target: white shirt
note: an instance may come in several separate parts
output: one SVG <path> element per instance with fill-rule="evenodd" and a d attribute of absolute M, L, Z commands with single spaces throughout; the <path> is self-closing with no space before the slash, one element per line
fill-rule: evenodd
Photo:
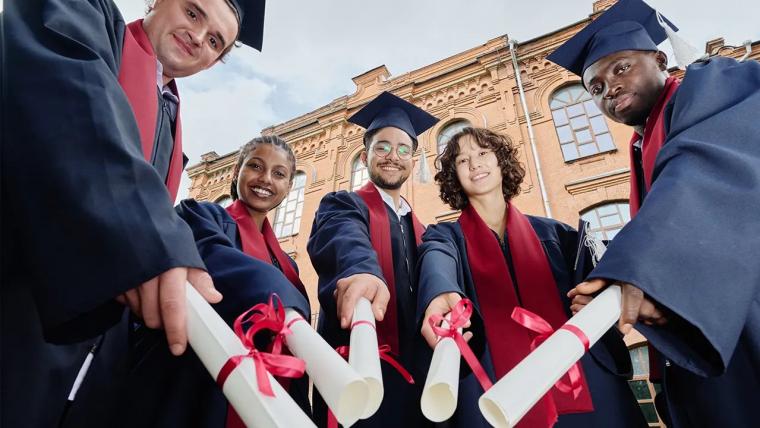
<path fill-rule="evenodd" d="M 157 86 L 169 109 L 169 113 L 172 121 L 176 121 L 176 118 L 179 101 L 178 97 L 172 92 L 169 86 L 163 84 L 163 67 L 161 63 L 157 59 Z"/>
<path fill-rule="evenodd" d="M 387 206 L 393 209 L 397 216 L 399 220 L 405 215 L 412 211 L 411 207 L 406 200 L 402 197 L 399 198 L 400 202 L 400 206 L 395 208 L 393 199 L 391 195 L 390 195 L 373 183 L 380 195 L 383 200 Z"/>

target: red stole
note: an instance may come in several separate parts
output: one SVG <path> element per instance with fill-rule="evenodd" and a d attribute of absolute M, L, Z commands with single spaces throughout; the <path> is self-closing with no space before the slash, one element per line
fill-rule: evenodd
<path fill-rule="evenodd" d="M 663 112 L 667 103 L 677 89 L 680 83 L 675 77 L 669 77 L 658 100 L 649 115 L 645 128 L 642 144 L 642 168 L 644 176 L 645 190 L 648 192 L 651 186 L 653 171 L 657 154 L 663 146 L 666 136 L 665 134 Z M 631 187 L 630 192 L 630 207 L 631 217 L 635 216 L 643 202 L 639 200 L 640 193 L 640 189 L 638 189 L 639 177 L 637 177 L 637 170 L 634 157 L 634 145 L 641 137 L 635 132 L 630 142 Z"/>
<path fill-rule="evenodd" d="M 292 265 L 288 256 L 283 252 L 267 218 L 265 218 L 261 231 L 259 230 L 242 201 L 238 199 L 225 209 L 235 221 L 240 235 L 244 253 L 259 260 L 263 261 L 271 265 L 272 261 L 271 256 L 274 256 L 280 266 L 281 270 L 286 277 L 304 296 L 308 298 L 305 288 L 298 275 Z"/>
<path fill-rule="evenodd" d="M 275 257 L 283 273 L 290 282 L 308 299 L 307 293 L 304 286 L 295 270 L 291 264 L 289 257 L 284 254 L 267 218 L 265 219 L 260 232 L 244 204 L 238 199 L 225 209 L 237 224 L 238 232 L 241 238 L 244 253 L 259 260 L 272 265 L 271 254 Z M 245 425 L 232 407 L 228 405 L 228 415 L 225 428 L 245 428 Z"/>
<path fill-rule="evenodd" d="M 395 277 L 389 219 L 385 204 L 380 194 L 372 182 L 369 182 L 356 192 L 363 199 L 369 210 L 369 229 L 372 246 L 377 256 L 384 277 L 390 293 L 390 298 L 383 321 L 377 323 L 378 339 L 380 345 L 388 344 L 393 352 L 400 353 L 398 337 L 397 307 L 396 302 Z M 413 227 L 417 245 L 421 244 L 421 238 L 425 228 L 412 212 Z"/>
<path fill-rule="evenodd" d="M 152 154 L 157 130 L 158 105 L 157 82 L 157 60 L 150 42 L 142 26 L 143 21 L 141 19 L 128 24 L 125 33 L 118 80 L 127 97 L 134 114 L 139 130 L 142 149 L 145 160 L 149 162 Z M 175 125 L 175 139 L 170 161 L 166 184 L 172 204 L 176 197 L 180 183 L 183 166 L 180 114 L 178 107 Z M 174 94 L 178 94 L 175 83 L 172 79 L 169 85 Z"/>
<path fill-rule="evenodd" d="M 472 206 L 468 204 L 458 220 L 464 234 L 468 258 L 493 363 L 497 380 L 502 377 L 530 353 L 531 335 L 529 331 L 510 318 L 510 314 L 519 303 L 508 267 L 497 239 Z M 564 312 L 553 275 L 542 245 L 528 219 L 511 202 L 508 206 L 506 230 L 522 306 L 545 319 L 555 330 L 562 326 L 568 319 Z M 525 416 L 518 425 L 522 427 L 550 427 L 555 423 L 558 414 L 594 411 L 585 377 L 582 373 L 583 390 L 577 399 L 554 388 L 540 400 Z"/>

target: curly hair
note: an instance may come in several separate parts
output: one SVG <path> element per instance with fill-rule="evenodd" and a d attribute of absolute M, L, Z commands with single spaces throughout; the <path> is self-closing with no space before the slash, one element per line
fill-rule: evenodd
<path fill-rule="evenodd" d="M 269 136 L 261 136 L 253 139 L 241 147 L 235 167 L 233 171 L 233 178 L 230 189 L 230 194 L 233 201 L 238 199 L 239 197 L 237 193 L 237 177 L 245 159 L 259 144 L 270 144 L 286 152 L 287 157 L 291 164 L 291 173 L 289 181 L 292 185 L 296 170 L 296 158 L 290 146 L 280 137 L 276 135 Z"/>
<path fill-rule="evenodd" d="M 518 160 L 517 150 L 508 137 L 483 128 L 466 127 L 451 137 L 442 153 L 436 159 L 436 163 L 440 168 L 434 177 L 440 188 L 440 198 L 453 209 L 460 210 L 467 206 L 468 199 L 457 176 L 455 160 L 459 153 L 459 139 L 469 135 L 480 147 L 493 150 L 502 174 L 502 191 L 505 201 L 509 201 L 519 194 L 521 184 L 525 174 L 525 170 Z"/>

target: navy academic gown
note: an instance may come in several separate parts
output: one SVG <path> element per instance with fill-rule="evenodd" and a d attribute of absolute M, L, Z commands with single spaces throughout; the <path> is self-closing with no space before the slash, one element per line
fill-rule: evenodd
<path fill-rule="evenodd" d="M 125 308 L 113 298 L 172 267 L 203 267 L 188 226 L 174 213 L 165 182 L 166 171 L 159 171 L 144 159 L 138 127 L 132 109 L 118 81 L 125 24 L 114 4 L 107 0 L 26 0 L 7 2 L 4 13 L 4 54 L 2 174 L 2 356 L 0 425 L 4 427 L 49 427 L 58 424 L 74 380 L 92 344 L 105 332 L 105 338 L 64 424 L 77 427 L 101 426 L 110 415 L 113 389 L 124 374 L 119 364 L 126 352 L 128 327 Z M 167 137 L 156 129 L 156 141 Z"/>
<path fill-rule="evenodd" d="M 224 428 L 229 405 L 220 388 L 191 349 L 178 358 L 171 355 L 163 332 L 149 329 L 138 325 L 132 335 L 129 357 L 129 378 L 122 393 L 122 406 L 116 411 L 113 424 L 125 427 L 185 427 Z M 178 204 L 177 211 L 192 229 L 199 252 L 216 287 L 224 296 L 220 303 L 213 305 L 216 310 L 230 326 L 240 314 L 256 304 L 268 302 L 271 293 L 277 293 L 284 305 L 295 309 L 308 320 L 310 316 L 309 302 L 275 265 L 271 265 L 245 254 L 235 221 L 224 208 L 216 204 L 187 199 Z M 290 380 L 289 393 L 309 416 L 308 377 Z M 266 349 L 270 338 L 263 335 L 256 340 L 258 349 Z"/>
<path fill-rule="evenodd" d="M 337 315 L 336 303 L 333 294 L 338 279 L 361 273 L 368 273 L 384 279 L 375 251 L 370 241 L 368 208 L 360 196 L 353 192 L 339 191 L 324 196 L 316 213 L 312 230 L 307 247 L 311 261 L 319 277 L 318 295 L 321 307 L 318 325 L 318 331 L 332 347 L 349 344 L 350 331 L 341 328 Z M 413 274 L 417 258 L 417 250 L 410 212 L 399 220 L 396 213 L 385 203 L 390 226 L 394 266 L 396 299 L 400 350 L 399 362 L 410 372 L 416 381 L 415 385 L 409 385 L 398 372 L 385 362 L 381 363 L 384 386 L 384 397 L 380 408 L 370 419 L 358 421 L 353 427 L 414 427 L 423 426 L 427 423 L 421 413 L 419 402 L 427 364 L 418 360 L 417 355 L 424 345 L 415 324 L 416 285 Z M 314 417 L 319 426 L 326 426 L 326 407 L 318 392 L 314 390 Z"/>
<path fill-rule="evenodd" d="M 487 345 L 475 287 L 469 266 L 464 235 L 459 222 L 449 222 L 429 226 L 419 248 L 419 290 L 417 312 L 420 324 L 430 302 L 441 293 L 456 292 L 473 301 L 474 307 L 471 330 L 475 334 L 469 342 L 490 377 L 495 382 L 493 367 Z M 560 415 L 556 427 L 643 427 L 647 425 L 627 382 L 633 372 L 628 351 L 619 333 L 612 328 L 580 359 L 593 402 L 594 412 Z M 544 249 L 557 285 L 557 291 L 567 314 L 571 317 L 570 302 L 566 294 L 575 284 L 574 276 L 577 250 L 577 232 L 565 224 L 546 218 L 527 216 Z M 483 393 L 482 388 L 463 360 L 462 373 L 467 375 L 460 381 L 458 404 L 455 414 L 439 426 L 469 428 L 490 426 L 483 417 L 478 406 L 478 400 Z M 508 248 L 505 238 L 502 249 L 512 273 L 510 251 L 520 251 Z M 587 257 L 580 257 L 581 265 L 591 260 Z"/>
<path fill-rule="evenodd" d="M 663 327 L 635 326 L 671 363 L 664 371 L 664 389 L 673 427 L 757 426 L 757 406 L 760 401 L 760 262 L 760 131 L 760 64 L 752 60 L 742 63 L 724 57 L 690 65 L 680 86 L 671 98 L 664 111 L 666 139 L 656 158 L 652 185 L 639 211 L 614 239 L 591 277 L 608 278 L 633 284 L 666 309 L 669 323 Z"/>

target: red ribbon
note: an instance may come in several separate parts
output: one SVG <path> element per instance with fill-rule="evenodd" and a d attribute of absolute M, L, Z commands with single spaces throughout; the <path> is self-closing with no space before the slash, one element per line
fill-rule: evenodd
<path fill-rule="evenodd" d="M 461 334 L 458 330 L 466 325 L 472 315 L 473 309 L 472 302 L 468 299 L 464 298 L 459 301 L 450 312 L 450 319 L 447 320 L 439 314 L 432 314 L 428 320 L 434 333 L 440 337 L 448 337 L 453 339 L 459 349 L 462 356 L 470 367 L 477 380 L 486 392 L 494 385 L 485 370 Z M 443 320 L 447 323 L 448 327 L 442 327 Z"/>
<path fill-rule="evenodd" d="M 278 296 L 274 293 L 270 298 L 268 304 L 261 303 L 254 306 L 239 316 L 233 323 L 233 330 L 240 339 L 244 347 L 250 351 L 246 354 L 230 357 L 219 372 L 216 381 L 221 389 L 232 371 L 246 358 L 253 358 L 256 373 L 258 388 L 262 394 L 273 397 L 274 395 L 267 373 L 277 376 L 291 378 L 297 378 L 303 375 L 305 368 L 305 362 L 296 357 L 287 355 L 281 355 L 283 342 L 285 336 L 292 333 L 289 328 L 293 321 L 285 326 L 285 310 Z M 255 334 L 263 330 L 268 330 L 274 332 L 275 336 L 269 353 L 260 351 L 255 348 L 254 341 Z M 243 323 L 250 323 L 251 327 L 247 331 L 243 330 Z M 277 307 L 273 300 L 277 298 Z"/>
<path fill-rule="evenodd" d="M 526 328 L 538 334 L 530 344 L 531 352 L 553 334 L 554 330 L 548 322 L 538 315 L 530 311 L 520 307 L 515 307 L 512 313 L 511 318 L 516 322 Z M 567 374 L 570 382 L 566 382 L 561 379 L 554 385 L 558 390 L 564 393 L 572 393 L 574 400 L 579 397 L 583 389 L 583 381 L 580 366 L 580 361 L 578 361 L 568 370 Z M 588 352 L 590 345 L 589 339 L 582 330 L 575 326 L 570 324 L 565 324 L 558 330 L 565 330 L 571 332 L 580 340 L 584 347 L 585 352 Z"/>

